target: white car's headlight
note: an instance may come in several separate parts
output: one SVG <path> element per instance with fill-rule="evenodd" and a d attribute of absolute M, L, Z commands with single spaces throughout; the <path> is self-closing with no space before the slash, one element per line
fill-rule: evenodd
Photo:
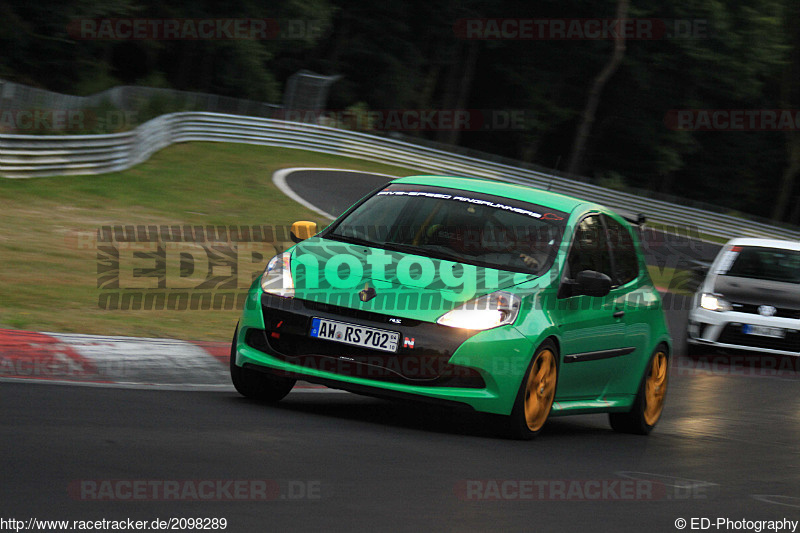
<path fill-rule="evenodd" d="M 714 311 L 730 311 L 732 308 L 731 304 L 718 294 L 708 293 L 702 293 L 700 299 L 700 307 L 707 310 Z"/>
<path fill-rule="evenodd" d="M 294 287 L 294 283 L 291 272 L 290 253 L 282 253 L 272 258 L 269 262 L 266 269 L 261 278 L 261 287 L 264 292 L 284 297 L 294 297 L 295 292 Z"/>
<path fill-rule="evenodd" d="M 485 330 L 513 323 L 518 316 L 521 304 L 520 297 L 502 290 L 494 293 L 469 301 L 443 315 L 437 320 L 438 324 L 452 327 L 475 330 Z"/>

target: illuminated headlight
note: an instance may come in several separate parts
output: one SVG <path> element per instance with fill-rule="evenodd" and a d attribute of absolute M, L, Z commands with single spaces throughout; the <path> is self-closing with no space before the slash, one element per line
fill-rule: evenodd
<path fill-rule="evenodd" d="M 293 279 L 291 274 L 290 253 L 283 253 L 272 258 L 268 264 L 266 269 L 261 278 L 261 287 L 264 292 L 284 297 L 294 297 L 295 292 Z"/>
<path fill-rule="evenodd" d="M 485 330 L 513 323 L 519 314 L 521 302 L 519 296 L 503 291 L 499 291 L 494 293 L 469 301 L 443 315 L 437 320 L 438 324 L 451 327 L 475 330 Z"/>
<path fill-rule="evenodd" d="M 724 299 L 719 294 L 707 293 L 702 293 L 700 299 L 700 307 L 707 310 L 716 311 L 730 311 L 732 308 L 731 304 Z"/>

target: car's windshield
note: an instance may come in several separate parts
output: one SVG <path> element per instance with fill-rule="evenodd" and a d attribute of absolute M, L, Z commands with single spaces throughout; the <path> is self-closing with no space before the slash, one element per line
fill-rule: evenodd
<path fill-rule="evenodd" d="M 398 184 L 391 184 L 361 204 L 327 233 L 325 237 L 345 241 L 499 269 L 538 274 L 548 270 L 554 259 L 564 233 L 568 215 L 562 212 L 529 203 L 483 194 L 438 187 Z"/>
<path fill-rule="evenodd" d="M 731 249 L 728 261 L 732 261 L 726 272 L 724 268 L 720 274 L 735 277 L 751 278 L 782 282 L 800 283 L 800 251 L 764 247 L 738 246 Z"/>

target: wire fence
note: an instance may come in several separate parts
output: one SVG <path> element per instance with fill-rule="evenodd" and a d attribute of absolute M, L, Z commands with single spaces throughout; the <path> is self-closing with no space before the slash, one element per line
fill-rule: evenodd
<path fill-rule="evenodd" d="M 146 113 L 149 108 L 170 107 L 174 110 L 192 110 L 271 118 L 275 116 L 282 106 L 258 101 L 217 95 L 213 94 L 170 89 L 138 86 L 119 86 L 88 96 L 67 95 L 0 79 L 0 110 L 56 110 L 61 111 L 95 109 L 107 107 L 124 112 Z"/>

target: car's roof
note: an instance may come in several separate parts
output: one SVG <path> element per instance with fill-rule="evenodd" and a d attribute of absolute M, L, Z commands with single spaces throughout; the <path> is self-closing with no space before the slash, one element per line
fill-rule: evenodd
<path fill-rule="evenodd" d="M 471 178 L 444 176 L 421 175 L 397 179 L 393 183 L 413 184 L 445 187 L 493 195 L 528 202 L 568 213 L 572 212 L 577 206 L 584 206 L 588 209 L 601 209 L 601 206 L 583 200 L 560 194 L 546 191 L 528 186 L 501 182 L 478 178 Z"/>
<path fill-rule="evenodd" d="M 733 246 L 749 246 L 775 248 L 794 250 L 800 250 L 800 241 L 791 241 L 774 239 L 760 238 L 736 238 L 726 242 L 726 247 Z"/>

